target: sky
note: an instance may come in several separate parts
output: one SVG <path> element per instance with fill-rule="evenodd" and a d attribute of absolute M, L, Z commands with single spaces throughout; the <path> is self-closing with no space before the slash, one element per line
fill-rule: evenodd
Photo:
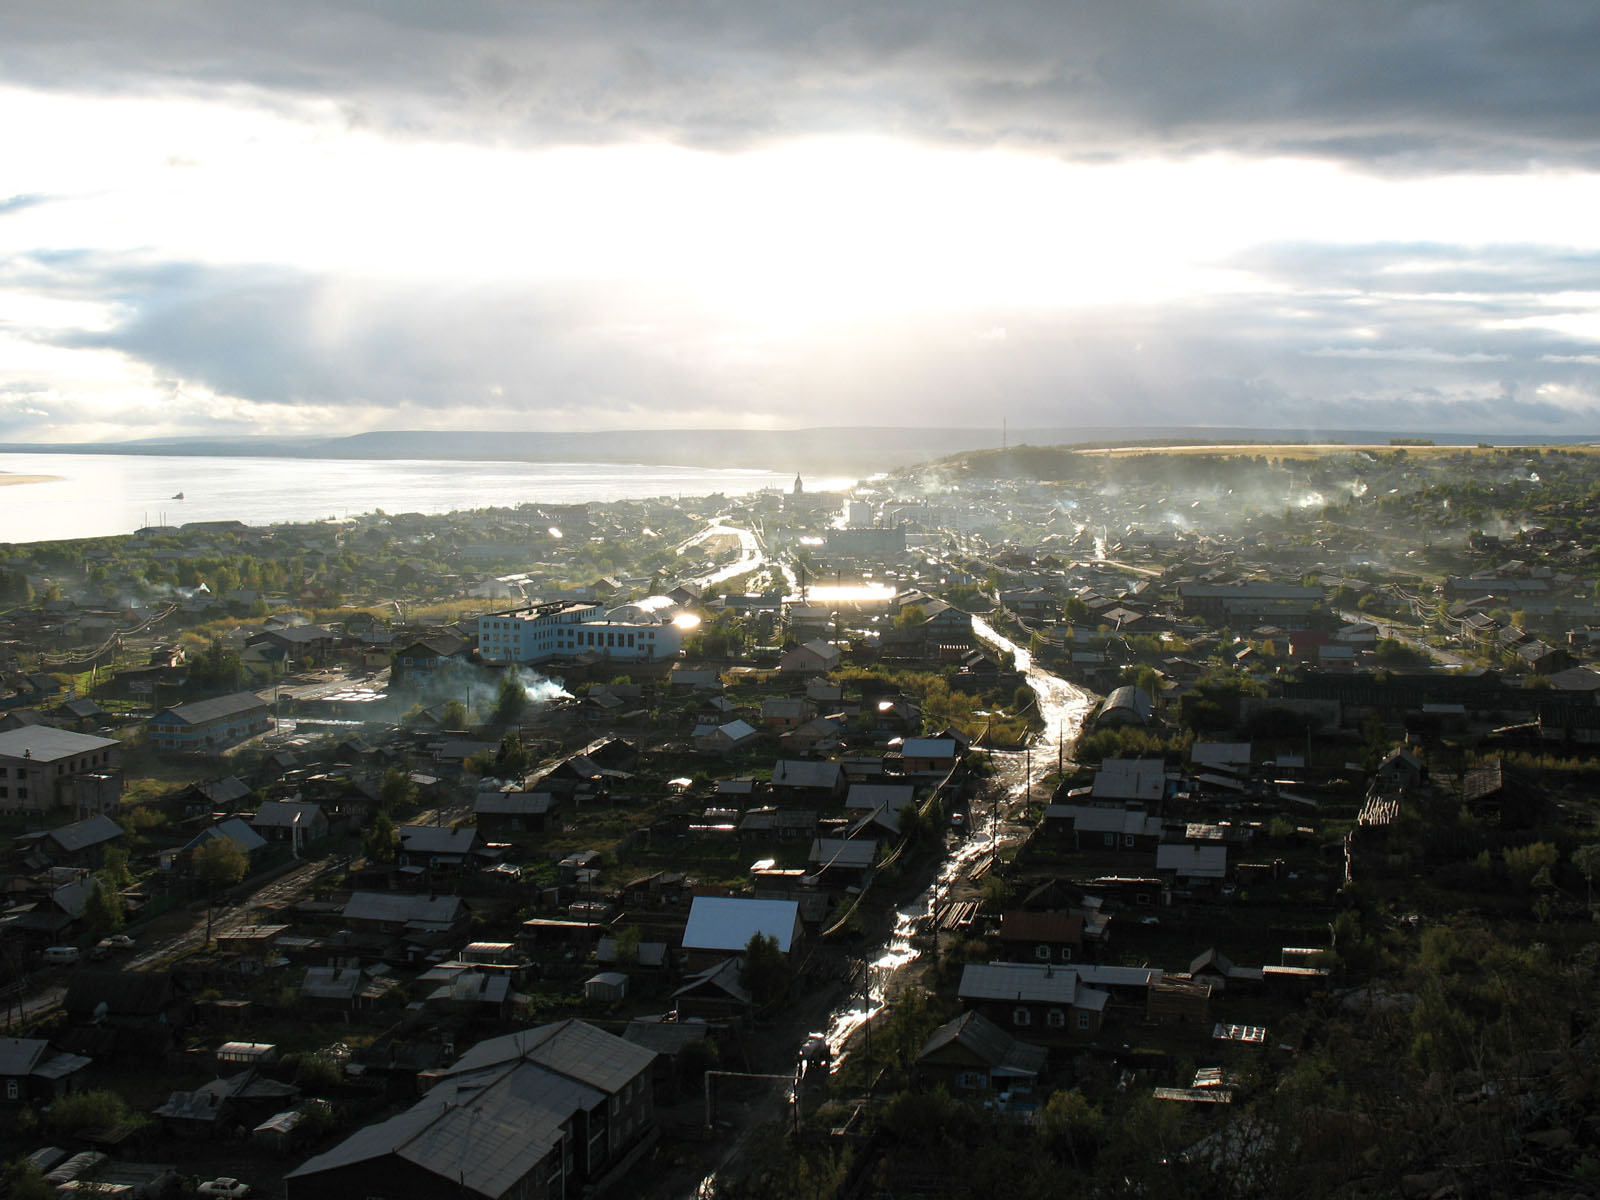
<path fill-rule="evenodd" d="M 1290 0 L 887 0 L 877 3 L 662 0 L 139 0 L 53 0 L 0 8 L 0 442 L 73 442 L 181 435 L 334 435 L 380 429 L 581 430 L 915 424 L 959 427 L 1192 426 L 1600 436 L 1600 9 L 1592 0 L 1295 3 Z"/>

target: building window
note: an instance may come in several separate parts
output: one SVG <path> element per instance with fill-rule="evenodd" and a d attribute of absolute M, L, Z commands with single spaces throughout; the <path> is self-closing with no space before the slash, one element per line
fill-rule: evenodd
<path fill-rule="evenodd" d="M 1108 833 L 1104 835 L 1104 844 L 1108 847 L 1115 847 L 1116 843 L 1116 835 L 1112 833 Z"/>
<path fill-rule="evenodd" d="M 1051 957 L 1051 950 L 1048 944 L 1038 944 L 1035 948 L 1035 958 L 1042 961 L 1048 961 Z"/>
<path fill-rule="evenodd" d="M 987 1078 L 984 1073 L 973 1071 L 962 1071 L 956 1075 L 956 1084 L 958 1088 L 967 1089 L 984 1089 L 987 1085 Z"/>
<path fill-rule="evenodd" d="M 1060 1008 L 1051 1008 L 1047 1015 L 1047 1023 L 1050 1028 L 1055 1029 L 1064 1028 L 1066 1023 L 1065 1013 Z"/>
<path fill-rule="evenodd" d="M 1018 1006 L 1014 1008 L 1012 1016 L 1013 1024 L 1020 1027 L 1025 1027 L 1031 1025 L 1031 1012 L 1026 1006 Z"/>
<path fill-rule="evenodd" d="M 1132 848 L 1135 843 L 1135 838 L 1133 834 L 1124 834 L 1123 839 L 1123 844 L 1125 848 Z"/>
<path fill-rule="evenodd" d="M 19 1080 L 9 1078 L 6 1082 L 6 1096 L 8 1100 L 18 1100 L 20 1096 Z"/>
<path fill-rule="evenodd" d="M 1077 1026 L 1080 1031 L 1088 1032 L 1091 1028 L 1091 1015 L 1087 1012 L 1080 1012 L 1077 1017 Z"/>

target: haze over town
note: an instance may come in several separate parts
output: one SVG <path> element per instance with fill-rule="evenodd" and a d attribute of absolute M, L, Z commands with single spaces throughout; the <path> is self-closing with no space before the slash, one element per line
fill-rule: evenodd
<path fill-rule="evenodd" d="M 0 110 L 9 134 L 0 206 L 0 441 L 69 442 L 196 434 L 336 435 L 379 429 L 576 430 L 874 424 L 1060 426 L 1125 423 L 1583 434 L 1593 428 L 1596 396 L 1596 11 L 1589 3 L 1484 4 L 1068 4 L 546 5 L 185 2 L 113 7 L 67 0 L 0 13 Z"/>

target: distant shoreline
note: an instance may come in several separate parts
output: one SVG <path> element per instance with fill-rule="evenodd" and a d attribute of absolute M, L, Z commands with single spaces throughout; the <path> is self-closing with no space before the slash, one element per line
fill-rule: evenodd
<path fill-rule="evenodd" d="M 0 486 L 5 486 L 61 481 L 66 477 L 54 475 L 34 474 L 27 475 L 14 474 L 0 471 Z"/>

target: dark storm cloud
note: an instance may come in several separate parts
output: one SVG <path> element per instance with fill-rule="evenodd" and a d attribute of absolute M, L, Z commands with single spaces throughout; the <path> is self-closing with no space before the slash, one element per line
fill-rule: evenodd
<path fill-rule="evenodd" d="M 493 0 L 377 4 L 347 0 L 155 0 L 135 5 L 55 0 L 9 6 L 0 20 L 0 70 L 12 81 L 65 90 L 165 93 L 232 88 L 341 102 L 350 121 L 423 136 L 514 144 L 663 137 L 694 145 L 724 146 L 809 133 L 875 132 L 973 144 L 1028 143 L 1087 159 L 1148 151 L 1310 154 L 1404 170 L 1596 161 L 1600 140 L 1600 71 L 1594 70 L 1600 7 L 1587 0 L 1439 4 L 1374 0 L 1292 5 L 1278 0 L 1123 0 L 761 4 L 618 2 L 511 4 Z"/>

